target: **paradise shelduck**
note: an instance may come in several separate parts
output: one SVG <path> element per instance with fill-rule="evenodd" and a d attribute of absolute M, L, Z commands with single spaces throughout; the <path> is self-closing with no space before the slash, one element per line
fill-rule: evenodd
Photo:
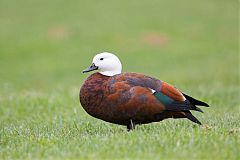
<path fill-rule="evenodd" d="M 95 70 L 99 70 L 99 72 L 94 73 L 86 79 L 80 90 L 80 103 L 87 113 L 96 118 L 113 123 L 127 126 L 128 131 L 134 129 L 136 124 L 145 124 L 153 122 L 157 122 L 167 118 L 186 118 L 200 125 L 202 124 L 198 119 L 191 114 L 190 110 L 204 112 L 195 105 L 209 107 L 208 104 L 195 99 L 183 93 L 171 85 L 167 83 L 152 77 L 137 73 L 122 73 L 122 66 L 118 57 L 110 53 L 105 52 L 96 55 L 93 59 L 91 66 L 83 71 L 83 73 L 89 72 Z"/>

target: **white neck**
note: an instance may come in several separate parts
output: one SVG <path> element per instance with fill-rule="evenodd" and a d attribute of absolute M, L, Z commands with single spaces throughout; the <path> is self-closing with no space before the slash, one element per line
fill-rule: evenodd
<path fill-rule="evenodd" d="M 101 75 L 109 76 L 113 76 L 121 73 L 121 71 L 104 71 L 99 73 L 103 74 Z"/>

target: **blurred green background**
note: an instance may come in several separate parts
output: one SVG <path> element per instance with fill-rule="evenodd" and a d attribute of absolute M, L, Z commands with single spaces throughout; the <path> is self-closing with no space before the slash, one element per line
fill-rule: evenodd
<path fill-rule="evenodd" d="M 202 158 L 233 159 L 239 157 L 236 146 L 239 142 L 239 136 L 235 134 L 233 137 L 228 135 L 230 131 L 239 134 L 239 57 L 239 41 L 238 10 L 239 2 L 235 0 L 204 0 L 200 1 L 184 0 L 180 1 L 174 0 L 142 0 L 122 1 L 106 0 L 99 1 L 75 0 L 70 1 L 62 0 L 26 0 L 22 1 L 12 0 L 0 0 L 0 120 L 1 124 L 0 159 L 17 158 L 39 159 L 51 156 L 54 158 L 78 158 L 82 156 L 86 159 L 98 158 L 102 159 L 123 158 L 151 158 L 158 159 L 161 155 L 163 159 L 188 158 Z M 189 133 L 188 122 L 184 121 L 168 121 L 140 127 L 133 135 L 140 138 L 155 137 L 146 142 L 138 141 L 126 133 L 124 127 L 113 125 L 94 119 L 86 114 L 79 104 L 78 94 L 80 86 L 89 74 L 82 74 L 82 70 L 89 66 L 95 54 L 104 51 L 113 52 L 121 59 L 124 72 L 139 72 L 156 77 L 174 85 L 183 91 L 210 104 L 212 108 L 206 109 L 206 114 L 196 114 L 202 121 L 210 126 L 218 126 L 210 132 L 205 140 L 193 142 L 197 147 L 191 147 L 193 152 L 189 154 L 181 150 L 190 147 L 183 141 L 181 148 L 176 148 L 180 135 Z M 156 136 L 162 133 L 170 134 L 167 128 L 171 128 L 171 134 L 164 140 Z M 173 139 L 169 147 L 154 145 L 156 141 L 162 142 L 164 146 L 168 143 L 169 137 Z M 85 137 L 89 150 L 85 149 L 86 145 L 80 137 Z M 68 131 L 72 133 L 69 137 L 60 133 Z M 117 143 L 120 147 L 124 145 L 129 146 L 118 151 Z M 192 135 L 199 136 L 198 132 L 194 130 Z M 136 154 L 131 148 L 141 151 Z M 147 142 L 147 148 L 141 149 Z M 96 144 L 103 145 L 102 150 Z M 183 124 L 183 131 L 178 132 Z M 181 134 L 177 136 L 174 130 Z M 222 151 L 220 146 L 225 146 Z M 170 154 L 173 149 L 175 154 Z M 99 142 L 99 138 L 105 140 Z M 112 150 L 111 154 L 108 150 Z"/>
<path fill-rule="evenodd" d="M 82 80 L 87 75 L 82 75 L 81 71 L 90 64 L 93 56 L 98 52 L 107 51 L 115 53 L 121 58 L 123 65 L 125 71 L 143 72 L 147 74 L 155 75 L 164 80 L 169 80 L 176 83 L 180 80 L 184 81 L 205 80 L 209 83 L 237 81 L 238 67 L 238 48 L 237 1 L 215 0 L 207 1 L 196 1 L 184 0 L 183 2 L 173 1 L 123 1 L 111 1 L 107 0 L 99 1 L 85 1 L 83 0 L 70 2 L 62 0 L 55 1 L 33 0 L 18 1 L 0 0 L 0 64 L 1 84 L 9 84 L 16 88 L 35 87 L 55 87 L 55 85 L 62 85 L 66 86 L 80 84 Z"/>

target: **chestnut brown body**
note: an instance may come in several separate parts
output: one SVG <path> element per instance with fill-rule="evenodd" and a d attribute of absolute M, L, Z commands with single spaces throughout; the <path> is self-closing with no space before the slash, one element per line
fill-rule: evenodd
<path fill-rule="evenodd" d="M 85 111 L 92 116 L 105 121 L 117 124 L 128 126 L 134 124 L 143 124 L 160 121 L 166 118 L 187 118 L 196 123 L 201 124 L 191 113 L 190 110 L 202 111 L 194 105 L 209 106 L 205 103 L 197 100 L 182 93 L 174 87 L 157 79 L 142 74 L 132 73 L 123 73 L 112 76 L 106 76 L 99 73 L 94 73 L 87 78 L 80 90 L 80 102 Z"/>

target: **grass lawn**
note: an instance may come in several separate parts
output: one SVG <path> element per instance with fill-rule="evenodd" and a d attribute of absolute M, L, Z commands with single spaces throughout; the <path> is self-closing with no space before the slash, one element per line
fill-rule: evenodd
<path fill-rule="evenodd" d="M 70 1 L 58 0 L 27 0 L 23 1 L 13 0 L 0 0 L 0 159 L 135 159 L 183 159 L 216 159 L 229 160 L 240 159 L 240 87 L 239 72 L 238 10 L 239 2 L 235 0 L 211 0 L 193 1 L 189 0 L 177 1 L 161 0 L 163 1 L 131 0 L 114 1 L 108 0 L 98 1 L 76 0 Z M 79 104 L 79 88 L 88 75 L 80 72 L 91 64 L 92 58 L 95 54 L 103 51 L 115 52 L 122 61 L 124 72 L 138 72 L 153 76 L 172 84 L 184 92 L 210 104 L 209 108 L 200 107 L 206 112 L 203 114 L 194 112 L 193 114 L 204 124 L 200 127 L 187 120 L 177 120 L 169 119 L 161 122 L 138 126 L 133 132 L 127 132 L 125 127 L 112 124 L 96 119 L 88 115 Z"/>

